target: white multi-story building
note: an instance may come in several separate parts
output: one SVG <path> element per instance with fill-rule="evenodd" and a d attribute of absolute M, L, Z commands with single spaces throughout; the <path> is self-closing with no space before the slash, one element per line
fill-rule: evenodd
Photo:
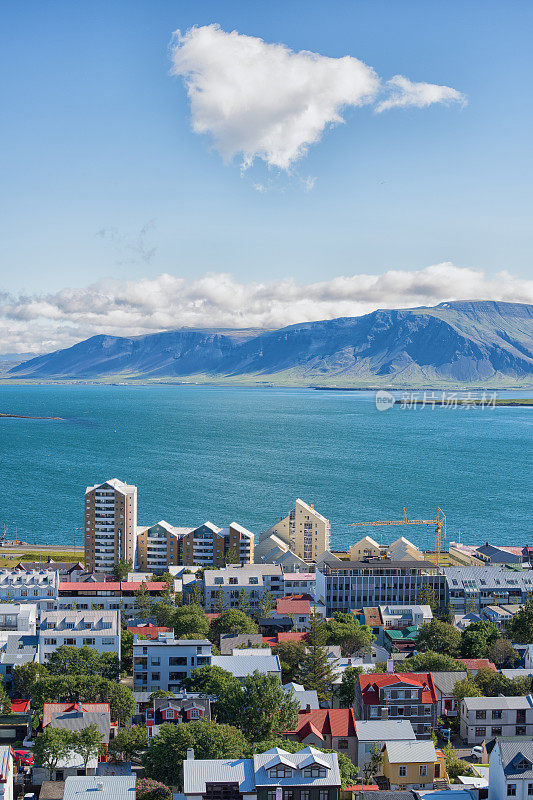
<path fill-rule="evenodd" d="M 499 739 L 489 755 L 489 785 L 488 796 L 489 800 L 506 800 L 510 798 L 517 800 L 530 800 L 533 796 L 533 740 L 529 737 L 524 738 L 520 737 L 512 740 L 503 740 Z"/>
<path fill-rule="evenodd" d="M 256 561 L 271 560 L 269 554 L 275 546 L 280 547 L 283 551 L 283 545 L 287 546 L 297 556 L 307 563 L 316 562 L 323 553 L 329 550 L 330 542 L 330 522 L 310 505 L 299 498 L 295 502 L 295 506 L 286 517 L 282 517 L 279 522 L 263 533 L 256 548 Z"/>
<path fill-rule="evenodd" d="M 0 800 L 13 800 L 13 751 L 10 745 L 0 746 Z"/>
<path fill-rule="evenodd" d="M 38 612 L 54 609 L 57 601 L 59 584 L 59 579 L 57 571 L 41 570 L 24 571 L 3 569 L 0 573 L 0 603 L 7 603 L 22 604 L 31 603 L 36 605 Z"/>
<path fill-rule="evenodd" d="M 36 626 L 37 608 L 35 604 L 31 603 L 0 603 L 0 641 L 4 641 L 7 637 L 15 632 L 27 635 L 36 635 Z"/>
<path fill-rule="evenodd" d="M 85 566 L 90 571 L 109 573 L 122 558 L 135 564 L 137 536 L 137 486 L 129 485 L 117 479 L 112 479 L 101 484 L 87 487 L 85 494 Z"/>
<path fill-rule="evenodd" d="M 95 611 L 67 610 L 62 610 L 42 613 L 39 636 L 39 658 L 41 663 L 45 663 L 53 652 L 59 647 L 64 645 L 77 647 L 88 646 L 100 653 L 110 652 L 115 653 L 120 657 L 120 638 L 121 634 L 120 611 L 103 610 Z"/>
<path fill-rule="evenodd" d="M 186 678 L 190 677 L 192 672 L 199 667 L 208 666 L 211 662 L 211 644 L 208 639 L 194 640 L 178 640 L 173 638 L 173 634 L 160 633 L 157 640 L 141 640 L 134 636 L 133 649 L 133 689 L 137 692 L 153 692 L 157 690 L 174 691 L 181 689 Z"/>
<path fill-rule="evenodd" d="M 206 611 L 211 612 L 217 608 L 219 594 L 223 592 L 226 608 L 237 608 L 239 604 L 239 596 L 242 590 L 246 595 L 250 609 L 254 610 L 258 609 L 262 595 L 268 591 L 274 602 L 277 598 L 282 597 L 284 592 L 283 571 L 279 565 L 263 564 L 265 565 L 229 565 L 225 568 L 217 570 L 209 570 L 204 573 L 204 583 L 205 605 Z"/>
<path fill-rule="evenodd" d="M 486 739 L 504 736 L 533 736 L 533 695 L 506 697 L 502 696 L 492 697 L 465 697 L 461 703 L 460 716 L 460 736 L 469 744 L 479 744 Z"/>

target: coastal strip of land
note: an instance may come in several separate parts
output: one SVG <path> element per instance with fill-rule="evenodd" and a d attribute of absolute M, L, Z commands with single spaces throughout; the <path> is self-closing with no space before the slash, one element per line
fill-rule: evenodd
<path fill-rule="evenodd" d="M 0 412 L 0 417 L 5 418 L 27 419 L 44 420 L 53 420 L 64 421 L 64 418 L 56 416 L 43 416 L 25 415 L 9 413 L 4 413 Z"/>
<path fill-rule="evenodd" d="M 493 399 L 465 398 L 454 398 L 450 397 L 443 400 L 436 400 L 420 397 L 422 398 L 410 398 L 407 400 L 397 399 L 393 402 L 398 405 L 404 405 L 407 403 L 410 405 L 435 406 L 441 406 L 460 405 L 469 407 L 473 406 L 486 407 L 533 407 L 533 399 Z"/>

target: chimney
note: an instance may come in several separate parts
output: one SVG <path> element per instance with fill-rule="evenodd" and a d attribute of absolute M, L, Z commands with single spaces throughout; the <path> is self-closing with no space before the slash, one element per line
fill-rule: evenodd
<path fill-rule="evenodd" d="M 305 713 L 310 713 L 311 709 L 310 704 L 307 704 L 305 709 Z"/>
<path fill-rule="evenodd" d="M 393 674 L 394 672 L 394 663 L 392 659 L 387 659 L 387 674 Z"/>
<path fill-rule="evenodd" d="M 186 750 L 186 760 L 189 761 L 193 761 L 195 757 L 194 754 L 194 749 L 190 748 Z"/>
<path fill-rule="evenodd" d="M 387 720 L 388 718 L 388 708 L 386 707 L 381 707 L 381 719 L 383 720 Z"/>

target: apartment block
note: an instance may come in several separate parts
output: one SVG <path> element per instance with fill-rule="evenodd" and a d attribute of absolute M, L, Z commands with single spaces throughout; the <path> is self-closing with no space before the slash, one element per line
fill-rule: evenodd
<path fill-rule="evenodd" d="M 261 536 L 261 556 L 265 555 L 265 549 L 269 547 L 271 542 L 277 539 L 289 546 L 290 550 L 307 563 L 316 562 L 321 555 L 330 548 L 330 522 L 312 507 L 299 498 L 295 502 L 295 506 L 286 517 L 281 518 L 279 522 L 266 531 Z"/>
<path fill-rule="evenodd" d="M 44 569 L 28 571 L 2 569 L 0 573 L 0 603 L 6 602 L 18 604 L 32 603 L 36 605 L 38 613 L 44 610 L 54 610 L 57 599 L 59 583 L 58 572 Z"/>
<path fill-rule="evenodd" d="M 122 558 L 135 564 L 136 556 L 137 528 L 137 486 L 129 485 L 117 479 L 112 479 L 101 484 L 87 487 L 85 494 L 85 566 L 90 571 L 109 573 Z"/>
<path fill-rule="evenodd" d="M 533 736 L 533 695 L 510 697 L 465 697 L 461 703 L 460 716 L 460 735 L 469 744 L 479 744 L 486 739 L 504 736 Z"/>
<path fill-rule="evenodd" d="M 202 525 L 193 529 L 181 537 L 180 563 L 187 566 L 193 565 L 223 567 L 229 556 L 238 564 L 251 564 L 254 560 L 254 534 L 234 521 L 224 528 L 220 528 L 209 521 Z"/>
<path fill-rule="evenodd" d="M 18 632 L 19 634 L 36 635 L 36 625 L 37 609 L 35 604 L 31 603 L 0 603 L 0 641 L 4 641 L 11 633 Z"/>
<path fill-rule="evenodd" d="M 219 593 L 223 594 L 227 608 L 237 608 L 239 604 L 239 594 L 244 591 L 251 611 L 259 608 L 261 596 L 269 592 L 274 601 L 283 596 L 284 589 L 283 572 L 281 567 L 277 565 L 229 565 L 223 569 L 206 571 L 204 575 L 204 587 L 205 607 L 206 611 L 211 612 L 217 608 Z"/>
<path fill-rule="evenodd" d="M 42 615 L 39 636 L 39 659 L 41 663 L 46 663 L 52 653 L 60 646 L 65 645 L 79 648 L 84 646 L 88 646 L 100 653 L 108 652 L 115 653 L 120 657 L 120 640 L 121 628 L 119 611 L 103 610 L 94 611 L 68 610 L 47 612 Z"/>
<path fill-rule="evenodd" d="M 168 585 L 164 582 L 158 582 L 104 581 L 98 582 L 88 581 L 79 583 L 70 582 L 60 583 L 57 604 L 59 610 L 67 609 L 76 610 L 120 610 L 130 615 L 134 614 L 137 610 L 137 595 L 142 585 L 147 597 L 155 601 L 161 601 Z"/>
<path fill-rule="evenodd" d="M 533 591 L 533 572 L 526 570 L 519 571 L 500 566 L 489 566 L 483 567 L 470 566 L 466 567 L 448 567 L 443 570 L 446 586 L 445 604 L 450 606 L 454 613 L 482 613 L 486 607 L 495 605 L 522 604 Z"/>
<path fill-rule="evenodd" d="M 137 692 L 153 692 L 157 690 L 172 691 L 177 691 L 181 689 L 186 678 L 189 678 L 194 670 L 202 666 L 208 666 L 211 662 L 211 644 L 208 639 L 196 640 L 175 640 L 172 634 L 160 634 L 157 640 L 139 640 L 135 635 L 133 645 L 133 689 Z"/>
<path fill-rule="evenodd" d="M 410 721 L 418 738 L 429 738 L 436 725 L 438 700 L 431 673 L 399 673 L 395 674 L 368 674 L 359 676 L 359 681 L 356 685 L 354 707 L 357 717 L 364 720 L 390 720 L 401 719 Z"/>
<path fill-rule="evenodd" d="M 153 526 L 137 527 L 137 566 L 140 571 L 152 573 L 163 573 L 171 566 L 175 566 L 181 564 L 182 550 L 182 538 L 192 532 L 194 528 L 176 527 L 162 520 Z"/>
<path fill-rule="evenodd" d="M 444 580 L 437 567 L 429 561 L 392 561 L 388 559 L 370 559 L 366 561 L 324 561 L 316 573 L 316 588 L 315 599 L 326 604 L 328 616 L 337 611 L 348 612 L 352 609 L 389 604 L 416 605 L 422 587 L 428 585 L 435 591 L 438 600 L 443 604 L 444 598 Z"/>

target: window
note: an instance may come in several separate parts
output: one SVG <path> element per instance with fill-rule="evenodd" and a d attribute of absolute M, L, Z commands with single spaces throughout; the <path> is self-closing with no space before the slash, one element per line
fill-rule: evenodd
<path fill-rule="evenodd" d="M 502 719 L 502 710 L 493 710 L 492 713 L 492 719 Z"/>
<path fill-rule="evenodd" d="M 311 796 L 310 790 L 301 790 L 300 793 L 300 800 L 310 800 L 310 794 Z"/>
<path fill-rule="evenodd" d="M 294 793 L 292 789 L 284 789 L 283 792 L 283 800 L 293 800 Z"/>
<path fill-rule="evenodd" d="M 502 734 L 502 728 L 501 726 L 497 727 L 492 726 L 492 736 L 494 737 L 503 735 Z"/>
<path fill-rule="evenodd" d="M 420 777 L 424 777 L 427 776 L 427 765 L 424 764 L 419 766 L 419 775 Z"/>
<path fill-rule="evenodd" d="M 198 719 L 200 715 L 200 713 L 198 709 L 191 709 L 190 714 L 190 718 L 193 719 Z"/>
<path fill-rule="evenodd" d="M 95 644 L 95 639 L 93 638 L 84 638 L 83 641 L 83 645 L 86 646 L 90 646 Z"/>
<path fill-rule="evenodd" d="M 533 783 L 528 783 L 528 788 L 527 792 L 528 796 L 533 796 Z"/>
<path fill-rule="evenodd" d="M 405 765 L 399 765 L 398 771 L 399 777 L 406 777 L 407 775 L 407 766 Z"/>
<path fill-rule="evenodd" d="M 484 727 L 476 727 L 475 730 L 475 736 L 478 737 L 485 737 L 486 735 L 486 728 Z"/>
<path fill-rule="evenodd" d="M 339 739 L 338 744 L 339 749 L 348 749 L 348 739 Z"/>
<path fill-rule="evenodd" d="M 516 731 L 515 735 L 518 736 L 525 736 L 526 734 L 526 726 L 517 726 L 515 730 Z"/>
<path fill-rule="evenodd" d="M 319 791 L 319 800 L 328 800 L 329 796 L 329 791 L 326 789 Z"/>
<path fill-rule="evenodd" d="M 271 778 L 279 778 L 292 777 L 293 772 L 292 769 L 283 765 L 279 765 L 271 769 L 269 773 Z"/>
<path fill-rule="evenodd" d="M 476 713 L 476 720 L 482 720 L 486 719 L 486 711 L 484 710 L 477 710 Z"/>
<path fill-rule="evenodd" d="M 276 800 L 276 790 L 268 790 L 267 793 L 267 800 Z"/>
<path fill-rule="evenodd" d="M 511 783 L 507 784 L 507 796 L 510 797 L 515 797 L 516 795 L 516 784 L 514 783 Z"/>
<path fill-rule="evenodd" d="M 311 777 L 313 778 L 318 777 L 323 778 L 327 776 L 327 772 L 326 768 L 317 766 L 309 767 L 304 769 L 303 773 L 304 777 Z"/>

